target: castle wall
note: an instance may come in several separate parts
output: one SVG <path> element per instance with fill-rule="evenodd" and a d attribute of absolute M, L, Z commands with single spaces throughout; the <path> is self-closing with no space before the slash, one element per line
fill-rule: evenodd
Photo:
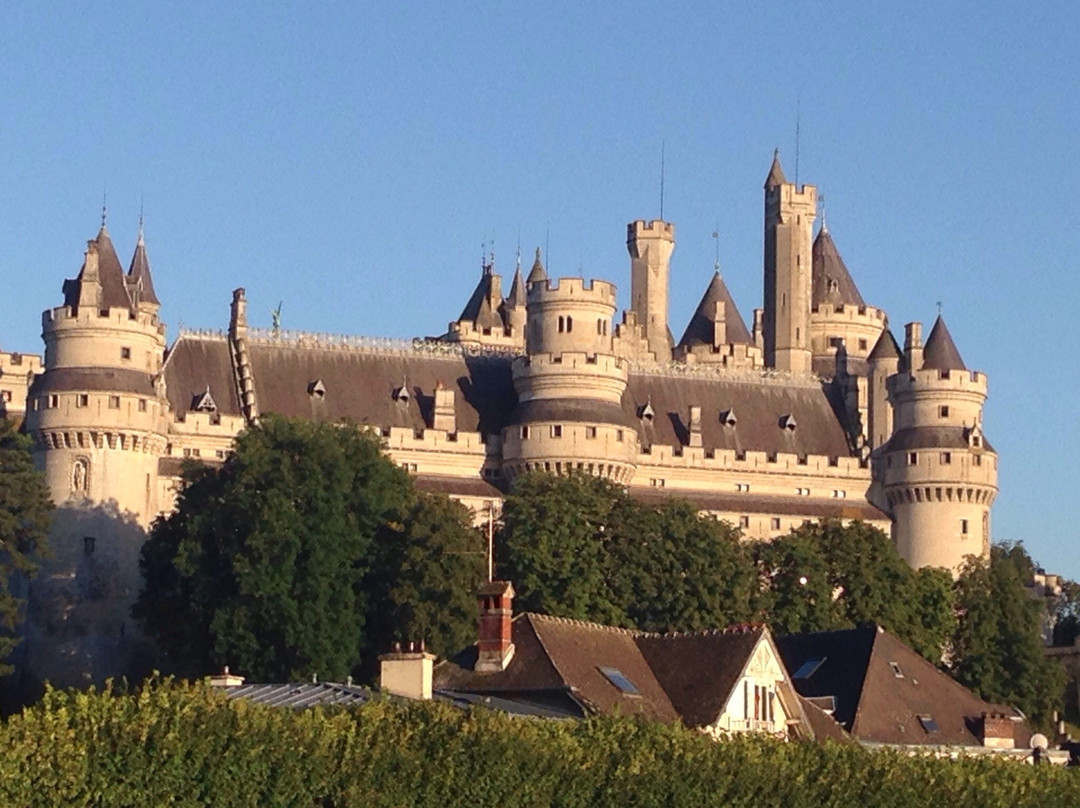
<path fill-rule="evenodd" d="M 25 414 L 28 392 L 34 377 L 42 371 L 42 360 L 41 356 L 16 352 L 0 352 L 0 417 L 13 419 L 21 422 Z"/>

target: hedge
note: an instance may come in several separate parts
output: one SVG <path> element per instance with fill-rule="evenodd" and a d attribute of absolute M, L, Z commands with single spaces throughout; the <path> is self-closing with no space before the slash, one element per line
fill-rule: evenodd
<path fill-rule="evenodd" d="M 360 708 L 291 710 L 233 701 L 204 685 L 151 680 L 136 692 L 49 691 L 40 703 L 8 719 L 0 728 L 0 806 L 360 806 L 481 807 L 492 806 L 786 806 L 909 806 L 926 804 L 1012 808 L 1076 804 L 1080 772 L 1053 766 L 1032 767 L 1012 760 L 981 757 L 952 761 L 830 744 L 790 743 L 750 736 L 719 742 L 682 728 L 616 717 L 574 722 L 515 718 L 481 708 L 466 711 L 444 704 L 376 699 Z"/>

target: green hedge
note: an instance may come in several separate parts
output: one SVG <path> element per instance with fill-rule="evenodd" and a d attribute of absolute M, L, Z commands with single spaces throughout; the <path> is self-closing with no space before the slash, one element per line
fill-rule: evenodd
<path fill-rule="evenodd" d="M 719 743 L 684 729 L 623 719 L 560 722 L 512 718 L 482 709 L 465 712 L 441 704 L 378 701 L 357 709 L 292 711 L 231 701 L 203 686 L 154 681 L 133 694 L 50 691 L 41 702 L 0 726 L 0 805 L 7 806 L 382 806 L 470 806 L 743 806 L 858 806 L 1046 806 L 1076 805 L 1080 772 L 1047 766 L 1036 768 L 1012 761 L 983 758 L 954 762 L 846 747 L 746 738 Z"/>

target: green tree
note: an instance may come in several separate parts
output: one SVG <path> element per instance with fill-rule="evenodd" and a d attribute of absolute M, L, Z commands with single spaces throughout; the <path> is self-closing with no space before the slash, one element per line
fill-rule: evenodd
<path fill-rule="evenodd" d="M 1015 545 L 994 545 L 989 562 L 972 557 L 963 570 L 957 585 L 957 605 L 960 615 L 953 645 L 952 673 L 957 679 L 985 699 L 1018 707 L 1038 725 L 1046 728 L 1052 722 L 1053 712 L 1062 706 L 1065 674 L 1059 663 L 1045 656 L 1041 629 L 1043 604 L 1028 595 L 1023 577 L 1024 563 L 1019 563 Z"/>
<path fill-rule="evenodd" d="M 15 580 L 20 576 L 30 579 L 36 574 L 39 559 L 49 554 L 47 541 L 53 505 L 43 478 L 34 468 L 28 438 L 19 434 L 10 420 L 0 418 L 0 675 L 11 674 L 12 666 L 4 662 L 19 641 L 14 632 L 20 620 L 24 602 L 14 591 Z"/>
<path fill-rule="evenodd" d="M 412 494 L 408 475 L 384 456 L 378 438 L 353 428 L 268 416 L 239 436 L 234 452 L 220 468 L 189 469 L 176 512 L 157 523 L 144 547 L 141 562 L 145 585 L 133 611 L 183 672 L 203 673 L 227 663 L 250 677 L 265 680 L 293 680 L 314 674 L 341 679 L 358 666 L 365 650 L 369 576 L 376 546 L 401 520 Z"/>
<path fill-rule="evenodd" d="M 620 509 L 627 504 L 627 497 L 621 489 L 607 480 L 581 473 L 559 476 L 533 471 L 517 477 L 504 503 L 502 525 L 496 546 L 499 575 L 513 581 L 520 609 L 617 625 L 629 625 L 629 619 L 611 585 L 611 548 L 624 522 Z"/>
<path fill-rule="evenodd" d="M 392 641 L 426 641 L 428 650 L 446 657 L 474 641 L 476 629 L 476 590 L 486 574 L 486 541 L 471 523 L 471 512 L 466 506 L 446 496 L 420 493 L 409 507 L 402 524 L 383 536 L 369 587 L 378 606 L 373 612 L 372 636 L 369 643 L 376 654 L 389 649 Z"/>

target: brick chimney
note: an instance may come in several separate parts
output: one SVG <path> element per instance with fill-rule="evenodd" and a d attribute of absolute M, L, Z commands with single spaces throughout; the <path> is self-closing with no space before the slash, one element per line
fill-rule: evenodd
<path fill-rule="evenodd" d="M 1015 748 L 1014 726 L 1015 722 L 1010 718 L 1001 714 L 983 713 L 978 723 L 978 734 L 985 748 L 1010 749 Z"/>
<path fill-rule="evenodd" d="M 378 656 L 380 667 L 380 687 L 392 695 L 421 700 L 431 700 L 433 692 L 433 671 L 435 655 L 425 651 L 423 640 L 419 644 L 409 643 L 406 650 L 402 650 L 401 643 L 395 643 L 392 652 Z"/>
<path fill-rule="evenodd" d="M 474 670 L 478 672 L 498 672 L 506 669 L 514 655 L 514 646 L 512 642 L 512 604 L 515 593 L 510 581 L 491 581 L 481 586 L 478 591 L 479 613 L 478 639 L 477 643 L 478 655 Z"/>

